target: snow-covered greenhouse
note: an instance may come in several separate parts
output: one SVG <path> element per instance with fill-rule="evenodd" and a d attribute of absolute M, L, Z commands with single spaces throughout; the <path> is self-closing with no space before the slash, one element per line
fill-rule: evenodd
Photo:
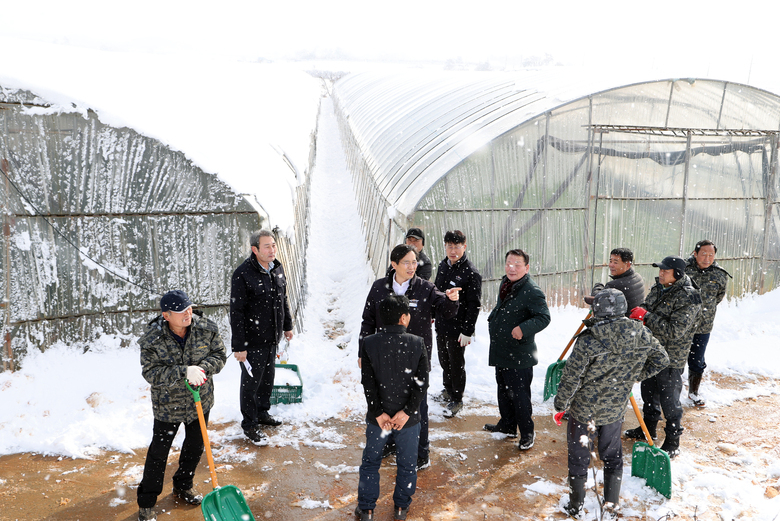
<path fill-rule="evenodd" d="M 532 274 L 547 295 L 550 304 L 581 304 L 581 296 L 596 281 L 608 281 L 606 265 L 611 248 L 628 247 L 634 251 L 637 270 L 650 282 L 658 272 L 650 265 L 668 255 L 688 256 L 699 239 L 712 239 L 718 247 L 718 262 L 735 276 L 728 289 L 732 295 L 767 291 L 777 286 L 780 263 L 777 157 L 780 97 L 763 90 L 731 82 L 696 79 L 649 81 L 551 71 L 518 73 L 370 72 L 350 75 L 337 82 L 334 90 L 343 142 L 355 182 L 373 269 L 379 276 L 388 264 L 388 251 L 403 240 L 404 231 L 413 226 L 424 229 L 428 254 L 434 263 L 445 257 L 442 238 L 446 230 L 460 229 L 467 235 L 469 256 L 483 276 L 483 305 L 493 305 L 506 251 L 520 247 L 530 253 Z"/>
<path fill-rule="evenodd" d="M 14 369 L 29 349 L 44 349 L 59 341 L 86 348 L 101 335 L 116 335 L 126 343 L 129 335 L 138 335 L 159 309 L 159 296 L 171 289 L 185 289 L 197 307 L 217 321 L 227 342 L 229 338 L 228 313 L 231 273 L 249 254 L 249 234 L 262 227 L 276 231 L 280 257 L 285 263 L 290 304 L 299 328 L 304 297 L 305 250 L 310 167 L 314 159 L 314 141 L 322 82 L 299 71 L 286 87 L 302 121 L 295 131 L 296 155 L 244 134 L 259 126 L 251 111 L 216 106 L 184 107 L 204 127 L 195 129 L 196 135 L 238 166 L 232 180 L 227 176 L 230 162 L 214 163 L 209 171 L 192 160 L 193 147 L 178 149 L 133 127 L 107 124 L 108 113 L 85 108 L 85 103 L 68 103 L 40 95 L 17 85 L 0 87 L 0 205 L 4 229 L 0 239 L 0 322 L 3 331 L 2 370 Z M 289 216 L 271 212 L 264 201 L 279 199 L 289 206 Z M 268 115 L 267 104 L 290 108 L 286 100 L 268 99 L 251 101 Z M 244 146 L 250 144 L 244 152 L 252 161 L 236 161 L 224 148 Z M 261 83 L 250 86 L 259 98 L 266 94 Z M 153 115 L 167 125 L 173 116 L 159 113 Z M 123 98 L 112 115 L 122 111 Z M 292 111 L 286 115 L 288 122 L 296 118 Z M 282 193 L 271 189 L 280 185 Z"/>

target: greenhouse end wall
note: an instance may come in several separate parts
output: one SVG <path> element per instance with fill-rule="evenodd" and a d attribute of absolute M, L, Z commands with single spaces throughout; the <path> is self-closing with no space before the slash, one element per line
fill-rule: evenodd
<path fill-rule="evenodd" d="M 3 330 L 2 369 L 16 369 L 30 348 L 44 350 L 58 342 L 87 349 L 101 335 L 118 335 L 126 346 L 131 336 L 137 336 L 158 312 L 160 295 L 171 289 L 184 289 L 197 307 L 217 322 L 228 346 L 230 338 L 227 314 L 232 271 L 249 255 L 249 233 L 270 223 L 245 200 L 213 175 L 204 173 L 181 154 L 130 129 L 107 127 L 94 114 L 38 113 L 25 109 L 33 105 L 45 109 L 45 102 L 26 92 L 3 93 L 6 97 L 0 100 L 0 206 L 4 222 L 0 256 L 2 305 L 0 312 Z M 305 292 L 302 261 L 307 242 L 306 225 L 309 189 L 308 174 L 305 183 L 296 189 L 296 237 L 276 237 L 287 273 L 290 301 L 299 327 Z"/>

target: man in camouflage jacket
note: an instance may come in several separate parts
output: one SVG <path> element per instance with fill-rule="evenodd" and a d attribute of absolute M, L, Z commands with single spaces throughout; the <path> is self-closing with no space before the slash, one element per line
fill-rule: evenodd
<path fill-rule="evenodd" d="M 620 439 L 621 427 L 629 396 L 634 383 L 653 376 L 668 366 L 669 358 L 659 342 L 642 323 L 625 317 L 627 306 L 624 294 L 615 288 L 606 288 L 596 294 L 593 303 L 593 318 L 583 321 L 588 328 L 577 337 L 577 341 L 563 371 L 554 404 L 556 411 L 569 411 L 569 419 L 567 428 L 569 480 L 572 516 L 581 509 L 591 450 L 580 442 L 583 435 L 598 443 L 600 457 L 604 462 L 605 500 L 617 507 L 622 476 L 622 444 Z M 589 430 L 589 423 L 596 429 Z"/>
<path fill-rule="evenodd" d="M 713 326 L 718 304 L 725 298 L 727 281 L 732 276 L 715 261 L 717 247 L 712 241 L 702 240 L 697 243 L 692 256 L 687 259 L 685 272 L 699 288 L 702 301 L 702 315 L 694 335 L 688 359 L 688 371 L 689 397 L 697 407 L 702 407 L 706 404 L 699 394 L 699 388 L 706 365 L 705 358 L 705 352 Z"/>
<path fill-rule="evenodd" d="M 193 397 L 185 384 L 186 380 L 193 386 L 198 386 L 205 418 L 207 423 L 209 412 L 214 403 L 214 396 L 212 376 L 220 372 L 226 362 L 226 352 L 217 325 L 197 311 L 192 312 L 192 304 L 184 291 L 176 290 L 166 293 L 161 300 L 161 314 L 150 322 L 145 333 L 139 341 L 143 378 L 150 383 L 154 420 L 152 440 L 148 450 L 142 479 L 137 491 L 137 500 L 139 507 L 139 520 L 148 521 L 156 518 L 152 509 L 163 488 L 164 474 L 171 445 L 180 425 L 185 424 L 185 436 L 179 460 L 179 467 L 173 478 L 173 493 L 189 504 L 199 504 L 202 497 L 193 489 L 193 477 L 204 448 L 197 412 Z"/>
<path fill-rule="evenodd" d="M 673 458 L 679 453 L 679 438 L 684 430 L 680 423 L 683 413 L 679 398 L 682 387 L 682 375 L 688 356 L 692 339 L 701 313 L 701 298 L 698 290 L 685 273 L 685 261 L 679 257 L 670 256 L 652 266 L 659 268 L 659 276 L 642 305 L 631 311 L 630 318 L 642 320 L 664 347 L 670 359 L 669 367 L 642 382 L 641 387 L 644 420 L 652 438 L 656 437 L 656 428 L 662 412 L 666 420 L 664 443 L 661 448 Z M 641 428 L 625 431 L 628 438 L 645 439 Z"/>

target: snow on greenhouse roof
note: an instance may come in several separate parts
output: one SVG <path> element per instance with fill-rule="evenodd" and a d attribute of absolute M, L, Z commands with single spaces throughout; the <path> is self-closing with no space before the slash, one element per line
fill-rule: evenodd
<path fill-rule="evenodd" d="M 217 175 L 237 192 L 257 199 L 268 214 L 272 224 L 289 235 L 293 225 L 294 187 L 301 183 L 308 165 L 311 136 L 315 129 L 322 84 L 302 71 L 285 66 L 158 54 L 107 52 L 0 37 L 4 49 L 13 51 L 0 54 L 0 85 L 7 94 L 13 90 L 28 90 L 51 105 L 46 111 L 86 113 L 87 109 L 94 110 L 102 122 L 115 127 L 128 127 L 183 153 L 204 171 Z M 293 173 L 282 154 L 297 168 Z"/>
<path fill-rule="evenodd" d="M 621 70 L 602 73 L 574 68 L 553 67 L 548 69 L 505 73 L 428 71 L 386 72 L 372 71 L 349 75 L 336 83 L 335 95 L 359 147 L 393 213 L 399 212 L 407 217 L 413 213 L 417 204 L 442 176 L 471 154 L 498 136 L 543 113 L 589 95 L 634 84 L 653 81 L 674 76 L 659 76 L 659 72 Z"/>

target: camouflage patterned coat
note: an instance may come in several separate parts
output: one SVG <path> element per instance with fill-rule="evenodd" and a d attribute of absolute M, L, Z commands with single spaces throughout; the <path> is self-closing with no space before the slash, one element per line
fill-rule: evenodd
<path fill-rule="evenodd" d="M 151 385 L 151 394 L 154 416 L 156 420 L 172 423 L 197 421 L 197 414 L 192 395 L 185 384 L 187 366 L 195 365 L 203 369 L 208 379 L 199 390 L 204 413 L 210 410 L 214 403 L 213 376 L 221 371 L 226 361 L 225 348 L 216 324 L 195 311 L 193 315 L 189 333 L 183 350 L 173 336 L 161 314 L 150 322 L 145 333 L 139 341 L 141 353 L 142 375 Z"/>
<path fill-rule="evenodd" d="M 554 404 L 556 411 L 568 410 L 570 415 L 580 423 L 589 423 L 592 419 L 597 426 L 611 424 L 623 418 L 633 384 L 652 376 L 668 366 L 669 358 L 659 342 L 641 322 L 622 317 L 603 319 L 590 319 L 584 322 L 590 327 L 579 335 L 571 355 L 564 368 Z"/>
<path fill-rule="evenodd" d="M 695 333 L 700 334 L 710 333 L 713 327 L 717 306 L 723 299 L 726 293 L 726 287 L 728 280 L 731 276 L 726 270 L 721 267 L 715 262 L 710 266 L 703 270 L 699 269 L 693 256 L 686 260 L 686 273 L 698 287 L 701 295 L 702 303 L 702 314 L 697 328 Z"/>
<path fill-rule="evenodd" d="M 701 299 L 699 291 L 693 284 L 686 274 L 665 290 L 656 277 L 656 283 L 651 289 L 641 307 L 648 310 L 644 320 L 645 324 L 664 347 L 670 359 L 670 367 L 680 369 L 685 367 L 693 338 L 701 315 Z"/>

